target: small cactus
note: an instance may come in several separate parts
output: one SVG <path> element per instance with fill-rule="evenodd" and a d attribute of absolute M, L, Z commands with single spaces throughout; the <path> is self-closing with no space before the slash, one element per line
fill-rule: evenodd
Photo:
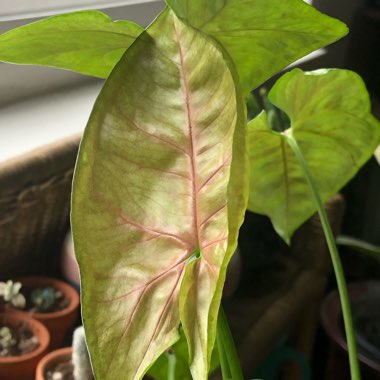
<path fill-rule="evenodd" d="M 72 361 L 74 368 L 74 380 L 90 380 L 94 379 L 91 365 L 85 338 L 85 334 L 83 326 L 79 326 L 81 327 L 76 328 L 73 335 L 73 348 Z"/>

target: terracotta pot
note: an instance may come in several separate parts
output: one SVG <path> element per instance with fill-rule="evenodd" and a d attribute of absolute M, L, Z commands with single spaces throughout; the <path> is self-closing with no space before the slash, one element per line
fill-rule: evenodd
<path fill-rule="evenodd" d="M 43 324 L 27 316 L 18 313 L 10 312 L 0 314 L 0 321 L 10 327 L 16 326 L 24 322 L 37 338 L 40 343 L 39 347 L 35 350 L 27 354 L 15 357 L 0 357 L 0 379 L 7 380 L 5 379 L 14 380 L 33 380 L 36 367 L 39 361 L 47 351 L 50 341 L 49 332 Z"/>
<path fill-rule="evenodd" d="M 41 322 L 46 326 L 50 333 L 51 339 L 51 343 L 49 347 L 49 351 L 57 348 L 61 346 L 65 338 L 77 322 L 79 311 L 79 305 L 80 301 L 78 292 L 73 287 L 58 279 L 46 277 L 25 277 L 14 280 L 21 282 L 24 288 L 34 288 L 47 286 L 51 286 L 63 293 L 65 297 L 69 299 L 69 305 L 64 309 L 59 311 L 46 313 L 31 313 L 23 311 L 16 311 L 19 313 L 26 315 L 32 315 L 33 318 Z"/>
<path fill-rule="evenodd" d="M 322 305 L 321 314 L 323 327 L 327 334 L 334 344 L 327 371 L 327 379 L 344 378 L 349 378 L 349 370 L 347 349 L 347 345 L 343 326 L 340 300 L 338 292 L 334 291 L 326 297 Z M 373 297 L 375 293 L 379 294 L 380 286 L 380 282 L 362 282 L 348 285 L 348 290 L 355 324 L 355 317 L 359 312 L 358 307 L 369 297 Z M 371 355 L 360 343 L 361 337 L 357 337 L 358 347 L 358 357 L 361 364 L 361 369 L 363 373 L 363 378 L 370 380 L 380 378 L 380 361 Z M 360 331 L 355 326 L 356 334 Z M 362 314 L 364 310 L 359 313 Z"/>
<path fill-rule="evenodd" d="M 45 380 L 45 375 L 47 371 L 55 367 L 58 363 L 67 361 L 71 360 L 72 352 L 72 347 L 66 347 L 51 352 L 42 358 L 38 364 L 36 371 L 35 380 Z"/>

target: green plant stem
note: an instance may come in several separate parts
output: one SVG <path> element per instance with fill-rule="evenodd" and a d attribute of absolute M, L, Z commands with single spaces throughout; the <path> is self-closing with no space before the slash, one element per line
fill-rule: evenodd
<path fill-rule="evenodd" d="M 341 235 L 337 237 L 336 241 L 338 245 L 340 245 L 348 247 L 354 249 L 371 257 L 379 261 L 380 261 L 380 247 L 359 239 L 348 236 L 342 235 Z"/>
<path fill-rule="evenodd" d="M 347 342 L 349 358 L 351 377 L 352 380 L 360 380 L 361 378 L 357 354 L 357 350 L 353 325 L 352 316 L 347 287 L 340 258 L 335 241 L 335 239 L 328 220 L 327 214 L 313 178 L 297 142 L 292 135 L 283 134 L 296 156 L 303 170 L 303 171 L 316 205 L 328 246 L 336 278 L 341 304 Z"/>
<path fill-rule="evenodd" d="M 231 373 L 230 373 L 228 361 L 226 355 L 224 348 L 222 339 L 220 335 L 221 334 L 217 334 L 217 339 L 216 337 L 218 351 L 219 359 L 221 367 L 222 377 L 224 379 L 230 379 L 231 377 Z"/>
<path fill-rule="evenodd" d="M 168 363 L 168 374 L 167 379 L 170 380 L 176 380 L 175 372 L 176 364 L 177 359 L 174 353 L 167 353 Z"/>
<path fill-rule="evenodd" d="M 244 380 L 239 360 L 232 335 L 229 327 L 228 322 L 223 309 L 221 305 L 219 312 L 217 328 L 217 335 L 218 349 L 219 351 L 219 345 L 223 346 L 221 350 L 222 354 L 220 354 L 223 378 L 225 380 L 227 380 L 230 374 L 233 380 Z M 229 370 L 228 373 L 226 368 L 228 363 Z M 222 364 L 222 360 L 224 361 Z"/>

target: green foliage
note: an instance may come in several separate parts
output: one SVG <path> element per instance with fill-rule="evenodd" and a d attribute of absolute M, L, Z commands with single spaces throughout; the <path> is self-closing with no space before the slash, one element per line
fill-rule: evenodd
<path fill-rule="evenodd" d="M 178 15 L 190 24 L 216 39 L 231 56 L 236 66 L 245 94 L 268 79 L 280 70 L 296 60 L 317 49 L 336 41 L 348 33 L 348 28 L 341 22 L 322 14 L 302 0 L 220 0 L 216 1 L 194 0 L 165 0 Z"/>
<path fill-rule="evenodd" d="M 50 66 L 76 71 L 83 74 L 104 78 L 108 76 L 125 51 L 135 40 L 143 30 L 140 26 L 128 21 L 120 21 L 114 22 L 106 15 L 97 11 L 81 11 L 77 12 L 50 17 L 10 31 L 0 35 L 0 61 L 22 64 L 32 64 Z"/>
<path fill-rule="evenodd" d="M 166 0 L 170 6 L 145 30 L 127 21 L 113 22 L 100 12 L 87 11 L 52 17 L 0 35 L 0 60 L 60 67 L 108 79 L 96 102 L 82 142 L 75 172 L 72 203 L 72 223 L 75 248 L 81 271 L 83 319 L 94 371 L 99 379 L 141 379 L 148 368 L 162 379 L 169 363 L 163 354 L 171 347 L 175 355 L 175 372 L 179 379 L 190 378 L 183 362 L 190 361 L 191 376 L 197 380 L 207 379 L 215 340 L 218 313 L 227 265 L 237 245 L 238 233 L 248 201 L 248 187 L 251 174 L 249 209 L 269 215 L 281 236 L 288 241 L 296 228 L 315 211 L 300 167 L 284 138 L 292 133 L 304 153 L 324 200 L 341 187 L 368 158 L 379 141 L 379 124 L 369 113 L 369 100 L 361 80 L 351 72 L 334 70 L 310 73 L 294 70 L 280 79 L 269 95 L 269 100 L 291 118 L 291 129 L 272 131 L 264 112 L 249 123 L 249 138 L 250 171 L 248 166 L 245 97 L 249 91 L 295 60 L 314 50 L 337 40 L 348 32 L 345 25 L 320 13 L 300 0 Z M 256 105 L 251 97 L 249 101 L 250 116 L 255 113 Z M 178 341 L 180 324 L 186 339 Z"/>
<path fill-rule="evenodd" d="M 219 0 L 215 1 L 195 0 L 188 1 L 176 0 L 168 0 L 167 3 L 171 6 L 178 16 L 186 20 L 190 24 L 216 39 L 232 58 L 237 69 L 245 93 L 256 87 L 284 67 L 311 52 L 335 41 L 347 34 L 347 27 L 342 23 L 318 12 L 301 0 L 246 0 Z M 126 50 L 144 30 L 136 24 L 126 21 L 113 22 L 103 13 L 96 11 L 82 11 L 69 14 L 55 16 L 15 29 L 0 36 L 0 60 L 13 63 L 46 65 L 67 69 L 98 77 L 106 78 Z"/>
<path fill-rule="evenodd" d="M 358 170 L 369 158 L 380 141 L 380 124 L 370 113 L 370 104 L 368 94 L 362 81 L 357 74 L 346 70 L 323 70 L 305 73 L 296 68 L 283 76 L 275 85 L 269 94 L 269 100 L 291 118 L 291 128 L 281 133 L 273 131 L 267 121 L 267 116 L 265 111 L 249 123 L 248 141 L 251 166 L 250 197 L 248 208 L 252 211 L 269 215 L 276 230 L 288 243 L 294 231 L 310 216 L 317 210 L 310 195 L 303 171 L 291 149 L 286 142 L 285 136 L 290 134 L 296 139 L 317 184 L 322 200 L 326 201 L 352 178 Z"/>
<path fill-rule="evenodd" d="M 98 99 L 82 142 L 74 181 L 73 216 L 74 241 L 82 276 L 82 307 L 87 339 L 96 375 L 103 379 L 127 378 L 139 379 L 153 361 L 178 339 L 178 327 L 181 320 L 189 344 L 191 367 L 194 378 L 206 378 L 214 343 L 218 309 L 227 263 L 236 247 L 239 224 L 243 219 L 247 198 L 244 176 L 238 176 L 245 164 L 245 119 L 243 97 L 237 98 L 233 77 L 219 50 L 207 37 L 182 23 L 171 11 L 165 11 L 138 39 L 123 57 L 109 78 Z M 197 251 L 197 259 L 191 260 Z"/>

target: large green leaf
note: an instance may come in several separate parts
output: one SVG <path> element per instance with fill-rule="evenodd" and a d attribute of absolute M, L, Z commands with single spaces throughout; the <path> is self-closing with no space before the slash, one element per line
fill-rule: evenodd
<path fill-rule="evenodd" d="M 248 124 L 248 140 L 251 168 L 249 210 L 269 215 L 277 232 L 288 242 L 295 229 L 316 211 L 301 168 L 296 158 L 286 140 L 289 135 L 296 139 L 315 179 L 322 198 L 325 201 L 341 188 L 352 177 L 371 155 L 380 141 L 380 124 L 370 113 L 369 97 L 361 78 L 355 73 L 345 70 L 321 70 L 305 73 L 297 68 L 282 77 L 268 94 L 272 103 L 287 113 L 291 120 L 291 128 L 282 133 L 271 131 L 264 112 Z"/>
<path fill-rule="evenodd" d="M 244 105 L 241 95 L 237 96 L 233 77 L 220 51 L 209 38 L 182 23 L 171 11 L 165 11 L 127 51 L 108 79 L 97 101 L 84 135 L 75 172 L 72 219 L 75 248 L 81 271 L 83 317 L 90 351 L 96 375 L 102 379 L 140 379 L 151 363 L 178 339 L 178 327 L 181 319 L 189 344 L 193 378 L 206 379 L 211 351 L 215 338 L 216 320 L 225 268 L 236 245 L 238 229 L 243 217 L 246 204 L 244 167 L 245 155 Z M 230 173 L 242 170 L 240 177 Z"/>
<path fill-rule="evenodd" d="M 239 229 L 243 221 L 248 200 L 249 180 L 248 172 L 249 166 L 246 144 L 246 115 L 245 102 L 239 86 L 239 79 L 232 62 L 222 48 L 226 60 L 233 76 L 236 88 L 235 94 L 231 91 L 227 96 L 236 97 L 236 125 L 234 133 L 232 151 L 232 159 L 227 194 L 228 224 L 228 240 L 227 249 L 223 259 L 221 252 L 206 244 L 201 253 L 206 254 L 211 265 L 205 265 L 203 260 L 192 260 L 187 266 L 181 288 L 180 307 L 181 319 L 188 342 L 191 365 L 191 371 L 194 379 L 201 379 L 205 378 L 210 361 L 215 339 L 218 314 L 227 267 L 229 261 L 236 249 Z M 215 233 L 221 235 L 227 231 L 224 226 L 212 223 L 215 227 Z M 211 293 L 204 291 L 212 285 L 216 281 L 214 295 L 210 300 Z M 228 142 L 222 137 L 223 145 Z M 218 169 L 216 164 L 215 174 Z M 207 304 L 211 301 L 210 308 Z"/>
<path fill-rule="evenodd" d="M 226 5 L 227 7 L 228 0 L 215 0 L 211 1 L 203 0 L 166 0 L 166 2 L 175 12 L 177 16 L 188 21 L 191 25 L 197 28 L 201 28 L 203 26 L 208 22 L 213 19 L 215 15 L 219 13 Z"/>
<path fill-rule="evenodd" d="M 139 25 L 126 21 L 118 21 L 114 22 L 106 15 L 98 11 L 80 11 L 51 17 L 10 31 L 0 35 L 0 60 L 11 63 L 44 65 L 67 69 L 94 76 L 104 78 L 108 76 L 125 51 L 135 40 L 143 30 Z"/>
<path fill-rule="evenodd" d="M 237 68 L 245 93 L 255 88 L 283 68 L 298 59 L 315 50 L 333 42 L 344 36 L 348 31 L 347 27 L 341 22 L 322 14 L 302 0 L 221 0 L 216 1 L 202 0 L 165 0 L 178 15 L 195 27 L 212 36 L 221 43 L 231 56 Z"/>

